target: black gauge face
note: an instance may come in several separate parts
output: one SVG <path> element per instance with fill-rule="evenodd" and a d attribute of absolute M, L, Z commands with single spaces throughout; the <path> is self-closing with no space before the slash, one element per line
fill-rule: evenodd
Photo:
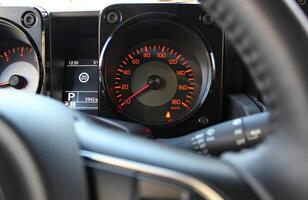
<path fill-rule="evenodd" d="M 38 60 L 37 56 L 33 48 L 29 45 L 25 43 L 21 42 L 0 42 L 0 90 L 20 90 L 33 93 L 37 92 L 39 86 L 40 78 L 40 72 Z"/>
<path fill-rule="evenodd" d="M 190 115 L 200 104 L 205 94 L 206 87 L 208 77 L 206 72 L 202 68 L 194 57 L 184 50 L 179 48 L 172 42 L 149 41 L 136 46 L 128 51 L 118 63 L 116 66 L 108 66 L 108 72 L 105 77 L 107 87 L 110 97 L 116 106 L 118 111 L 129 118 L 147 125 L 164 125 L 178 122 Z"/>

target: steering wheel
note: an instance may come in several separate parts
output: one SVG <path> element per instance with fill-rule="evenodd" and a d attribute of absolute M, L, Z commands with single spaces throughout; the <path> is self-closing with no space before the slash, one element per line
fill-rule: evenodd
<path fill-rule="evenodd" d="M 227 153 L 221 158 L 206 157 L 164 146 L 148 140 L 129 135 L 121 134 L 118 129 L 107 122 L 99 125 L 79 113 L 69 110 L 59 103 L 44 97 L 16 93 L 0 92 L 0 199 L 9 200 L 13 199 L 38 200 L 52 199 L 57 200 L 85 200 L 90 198 L 93 185 L 88 185 L 90 176 L 86 172 L 87 167 L 111 166 L 130 170 L 139 173 L 170 179 L 190 187 L 206 199 L 305 199 L 308 195 L 307 185 L 308 177 L 308 122 L 308 72 L 306 55 L 308 51 L 308 25 L 306 17 L 293 1 L 289 0 L 274 1 L 264 0 L 253 1 L 241 0 L 206 0 L 201 3 L 205 9 L 226 32 L 227 36 L 234 45 L 250 71 L 257 86 L 271 109 L 271 135 L 260 145 L 253 149 L 236 153 Z"/>

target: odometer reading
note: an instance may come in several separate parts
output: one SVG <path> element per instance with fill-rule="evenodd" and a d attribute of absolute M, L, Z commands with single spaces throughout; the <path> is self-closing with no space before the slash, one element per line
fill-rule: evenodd
<path fill-rule="evenodd" d="M 204 94 L 202 90 L 203 74 L 198 62 L 181 50 L 169 44 L 162 44 L 153 43 L 140 45 L 127 53 L 119 63 L 118 65 L 113 68 L 111 76 L 106 77 L 109 93 L 119 112 L 124 114 L 134 120 L 149 125 L 163 125 L 176 122 L 182 120 L 187 116 L 200 104 L 200 100 Z"/>

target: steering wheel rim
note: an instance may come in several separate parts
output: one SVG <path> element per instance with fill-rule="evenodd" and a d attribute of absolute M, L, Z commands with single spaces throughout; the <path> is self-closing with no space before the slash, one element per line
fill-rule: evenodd
<path fill-rule="evenodd" d="M 307 19 L 304 14 L 293 1 L 284 0 L 280 1 L 265 1 L 215 0 L 208 0 L 203 2 L 203 6 L 216 21 L 221 28 L 226 31 L 226 35 L 236 48 L 247 67 L 271 111 L 271 126 L 273 133 L 264 144 L 252 151 L 233 155 L 225 155 L 224 159 L 233 164 L 262 199 L 300 199 L 308 195 L 304 185 L 308 179 L 307 172 L 303 167 L 308 164 L 306 159 L 307 151 L 307 125 L 306 120 L 308 116 L 307 71 L 305 67 L 306 63 L 305 54 L 308 50 L 307 38 L 308 32 L 308 26 Z M 286 188 L 283 193 L 280 188 Z M 264 173 L 265 168 L 268 172 Z M 255 164 L 259 164 L 257 168 Z"/>
<path fill-rule="evenodd" d="M 259 89 L 266 97 L 266 101 L 271 107 L 274 133 L 262 145 L 250 151 L 225 155 L 222 161 L 193 154 L 165 147 L 143 139 L 114 133 L 116 131 L 96 126 L 89 121 L 85 133 L 76 128 L 76 121 L 88 121 L 81 116 L 46 98 L 22 94 L 14 94 L 1 92 L 0 105 L 1 120 L 9 125 L 16 135 L 25 141 L 24 145 L 28 147 L 40 171 L 48 197 L 58 200 L 71 199 L 65 194 L 59 192 L 64 189 L 57 182 L 63 183 L 63 177 L 52 177 L 53 172 L 46 162 L 46 153 L 52 149 L 45 137 L 44 144 L 39 147 L 39 142 L 42 138 L 42 129 L 45 136 L 50 135 L 50 143 L 62 144 L 67 143 L 72 148 L 63 156 L 73 161 L 58 169 L 74 169 L 75 173 L 74 180 L 77 184 L 72 184 L 68 188 L 78 188 L 78 192 L 71 195 L 83 200 L 88 198 L 85 176 L 82 169 L 83 163 L 78 156 L 78 143 L 74 135 L 78 134 L 82 150 L 117 158 L 130 160 L 136 162 L 180 172 L 195 178 L 214 189 L 222 196 L 226 198 L 243 199 L 269 199 L 273 198 L 282 199 L 300 199 L 308 195 L 304 187 L 308 174 L 302 166 L 308 166 L 307 151 L 306 145 L 308 141 L 306 134 L 307 127 L 306 120 L 308 116 L 307 86 L 305 76 L 308 72 L 305 66 L 305 54 L 308 50 L 307 39 L 307 21 L 294 12 L 300 12 L 291 1 L 284 1 L 274 2 L 266 0 L 252 1 L 230 0 L 208 0 L 202 3 L 206 10 L 215 18 L 217 23 L 224 29 L 246 63 Z M 290 24 L 292 31 L 278 35 L 277 32 L 286 29 L 280 19 L 286 19 Z M 295 156 L 290 159 L 281 154 L 281 144 L 289 151 L 287 155 Z M 32 117 L 41 126 L 35 127 L 28 126 Z M 281 186 L 286 186 L 290 181 L 294 184 L 281 192 Z M 272 12 L 273 8 L 284 11 L 283 13 Z M 60 155 L 61 147 L 53 152 Z M 289 168 L 291 159 L 296 165 Z M 301 39 L 301 43 L 297 42 L 293 43 L 295 38 Z M 280 98 L 287 94 L 294 94 L 287 98 Z M 265 39 L 264 34 L 272 40 Z M 294 138 L 290 133 L 295 131 Z M 0 141 L 4 137 L 0 133 Z M 287 171 L 289 176 L 283 177 Z M 279 175 L 278 179 L 272 175 Z M 47 117 L 42 114 L 49 113 Z M 289 118 L 282 114 L 288 114 Z M 71 175 L 65 178 L 73 178 Z M 48 131 L 43 129 L 49 127 Z M 285 99 L 293 100 L 289 102 Z M 58 116 L 63 116 L 60 120 Z M 267 169 L 267 173 L 262 170 Z M 280 70 L 282 66 L 284 70 Z M 288 81 L 284 81 L 287 77 Z"/>

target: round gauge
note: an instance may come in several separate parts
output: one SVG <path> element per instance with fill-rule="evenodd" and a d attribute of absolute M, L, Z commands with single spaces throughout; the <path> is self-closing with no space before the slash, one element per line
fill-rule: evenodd
<path fill-rule="evenodd" d="M 40 76 L 38 60 L 37 56 L 33 48 L 29 45 L 25 43 L 19 43 L 16 42 L 4 45 L 2 45 L 6 47 L 0 49 L 0 90 L 20 90 L 33 93 L 37 93 L 39 86 Z"/>
<path fill-rule="evenodd" d="M 164 125 L 181 121 L 195 111 L 200 104 L 205 94 L 206 86 L 208 82 L 208 77 L 205 69 L 202 69 L 195 57 L 190 55 L 170 41 L 158 42 L 153 42 L 149 41 L 136 46 L 128 51 L 119 62 L 118 65 L 108 70 L 113 72 L 105 77 L 108 90 L 112 100 L 116 106 L 119 112 L 138 122 L 149 125 Z"/>
<path fill-rule="evenodd" d="M 166 14 L 148 13 L 131 19 L 120 25 L 105 42 L 100 57 L 100 69 L 101 75 L 100 80 L 102 92 L 100 94 L 101 103 L 99 108 L 102 113 L 110 108 L 102 107 L 111 103 L 120 115 L 131 120 L 145 125 L 155 130 L 162 129 L 195 119 L 192 115 L 198 116 L 197 112 L 203 105 L 209 93 L 212 81 L 215 74 L 215 68 L 213 56 L 210 47 L 204 38 L 198 34 L 198 31 L 178 19 Z"/>

